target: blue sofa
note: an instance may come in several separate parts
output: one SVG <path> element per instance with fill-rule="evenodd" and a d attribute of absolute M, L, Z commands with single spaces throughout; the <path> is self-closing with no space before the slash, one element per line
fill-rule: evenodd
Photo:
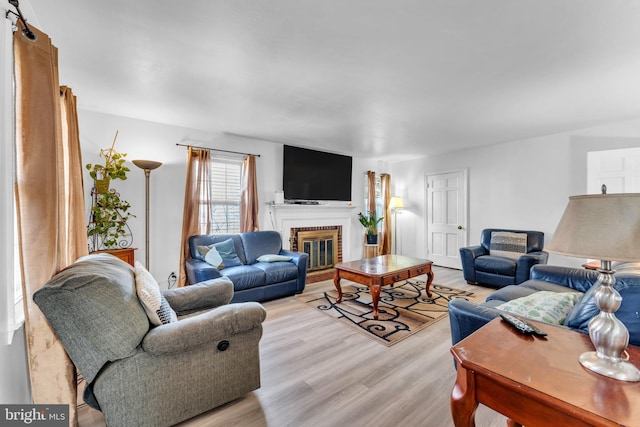
<path fill-rule="evenodd" d="M 599 272 L 592 270 L 546 265 L 535 265 L 531 270 L 531 278 L 521 284 L 504 287 L 490 294 L 484 303 L 476 304 L 460 299 L 450 301 L 448 308 L 451 329 L 452 343 L 455 344 L 503 313 L 495 307 L 509 301 L 527 296 L 540 291 L 567 292 L 575 291 L 585 292 L 567 315 L 562 326 L 584 333 L 588 333 L 588 323 L 599 311 L 592 296 L 596 288 L 592 285 L 596 283 Z M 629 343 L 640 347 L 640 272 L 636 267 L 626 268 L 621 265 L 615 274 L 616 282 L 614 287 L 622 296 L 622 304 L 615 314 L 618 319 L 623 322 L 629 331 Z"/>
<path fill-rule="evenodd" d="M 234 295 L 231 302 L 264 301 L 300 293 L 304 290 L 308 263 L 308 253 L 283 250 L 281 236 L 277 231 L 259 231 L 232 234 L 198 235 L 189 237 L 189 246 L 191 258 L 187 259 L 185 267 L 189 284 L 193 284 L 220 277 L 227 277 L 234 283 Z M 238 265 L 228 266 L 220 270 L 214 266 L 206 262 L 199 247 L 206 247 L 223 242 L 231 239 L 239 261 Z M 290 261 L 276 261 L 272 262 L 258 261 L 259 256 L 278 255 L 292 258 Z"/>
<path fill-rule="evenodd" d="M 494 287 L 501 287 L 511 285 L 517 285 L 529 279 L 529 272 L 532 266 L 538 264 L 546 264 L 549 254 L 543 250 L 544 242 L 544 233 L 539 231 L 500 229 L 483 229 L 479 245 L 464 247 L 459 249 L 464 277 L 468 284 L 475 284 L 488 285 Z M 526 233 L 527 237 L 526 253 L 516 259 L 509 258 L 504 256 L 495 256 L 491 254 L 492 232 Z"/>

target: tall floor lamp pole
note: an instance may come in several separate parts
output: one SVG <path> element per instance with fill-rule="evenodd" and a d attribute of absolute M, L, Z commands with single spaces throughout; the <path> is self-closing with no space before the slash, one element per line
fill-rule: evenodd
<path fill-rule="evenodd" d="M 150 212 L 149 203 L 149 182 L 151 169 L 152 170 L 156 169 L 163 164 L 160 162 L 148 160 L 133 160 L 132 162 L 138 167 L 144 170 L 145 178 L 145 267 L 148 271 L 149 267 L 149 210 Z"/>
<path fill-rule="evenodd" d="M 404 204 L 402 198 L 398 196 L 394 196 L 390 198 L 389 206 L 394 212 L 394 254 L 398 255 L 397 240 L 397 214 L 399 210 L 404 208 Z"/>

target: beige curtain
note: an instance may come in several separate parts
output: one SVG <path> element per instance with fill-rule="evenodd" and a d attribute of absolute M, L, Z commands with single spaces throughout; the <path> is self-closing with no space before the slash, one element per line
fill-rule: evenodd
<path fill-rule="evenodd" d="M 188 241 L 189 237 L 198 234 L 210 234 L 211 230 L 210 193 L 209 183 L 210 165 L 210 151 L 206 149 L 199 149 L 192 147 L 188 147 L 188 156 L 186 182 L 183 215 L 180 260 L 179 269 L 180 267 L 178 286 L 183 286 L 187 285 L 185 262 L 190 257 Z"/>
<path fill-rule="evenodd" d="M 383 255 L 391 254 L 391 211 L 389 206 L 391 195 L 391 176 L 388 174 L 381 174 L 381 183 L 382 203 L 383 211 L 382 232 L 382 237 L 380 247 L 380 254 Z"/>
<path fill-rule="evenodd" d="M 371 212 L 376 210 L 376 202 L 375 197 L 376 193 L 375 188 L 375 171 L 367 171 L 368 189 L 368 204 L 367 213 Z"/>
<path fill-rule="evenodd" d="M 56 273 L 78 257 L 87 253 L 86 232 L 84 221 L 84 206 L 82 190 L 77 122 L 75 107 L 65 113 L 65 126 L 61 122 L 61 103 L 57 64 L 57 50 L 47 35 L 30 26 L 37 36 L 35 41 L 28 40 L 22 33 L 22 26 L 20 22 L 14 36 L 15 77 L 16 85 L 16 181 L 15 186 L 19 250 L 25 310 L 25 326 L 32 399 L 35 404 L 70 404 L 70 425 L 77 425 L 76 402 L 76 379 L 75 370 L 65 351 L 44 317 L 32 300 L 33 293 L 40 288 Z"/>
<path fill-rule="evenodd" d="M 242 166 L 242 172 L 241 177 L 242 183 L 240 205 L 240 231 L 244 232 L 259 231 L 258 214 L 259 209 L 256 170 L 256 160 L 255 156 L 250 155 L 245 157 Z"/>
<path fill-rule="evenodd" d="M 60 91 L 61 131 L 63 144 L 62 161 L 64 173 L 64 179 L 58 181 L 62 187 L 58 192 L 65 198 L 61 206 L 59 228 L 61 237 L 59 249 L 61 266 L 71 265 L 78 257 L 88 253 L 84 199 L 83 172 L 76 102 L 76 97 L 68 86 L 61 86 Z"/>

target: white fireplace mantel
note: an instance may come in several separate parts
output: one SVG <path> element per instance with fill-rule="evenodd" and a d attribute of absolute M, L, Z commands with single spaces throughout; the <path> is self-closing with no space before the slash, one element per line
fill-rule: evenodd
<path fill-rule="evenodd" d="M 291 245 L 289 240 L 290 236 L 291 228 L 305 227 L 338 226 L 342 226 L 342 252 L 344 260 L 351 260 L 351 248 L 352 222 L 355 218 L 353 212 L 358 207 L 347 205 L 335 205 L 329 204 L 309 205 L 287 204 L 269 204 L 268 207 L 272 225 L 274 229 L 282 235 L 283 249 L 290 249 Z"/>

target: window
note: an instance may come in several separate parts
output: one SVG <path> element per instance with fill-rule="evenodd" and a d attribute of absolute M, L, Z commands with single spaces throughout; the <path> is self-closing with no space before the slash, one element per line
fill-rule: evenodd
<path fill-rule="evenodd" d="M 236 233 L 240 232 L 240 208 L 241 186 L 242 159 L 232 158 L 223 158 L 217 157 L 211 159 L 210 166 L 210 189 L 212 233 Z"/>

